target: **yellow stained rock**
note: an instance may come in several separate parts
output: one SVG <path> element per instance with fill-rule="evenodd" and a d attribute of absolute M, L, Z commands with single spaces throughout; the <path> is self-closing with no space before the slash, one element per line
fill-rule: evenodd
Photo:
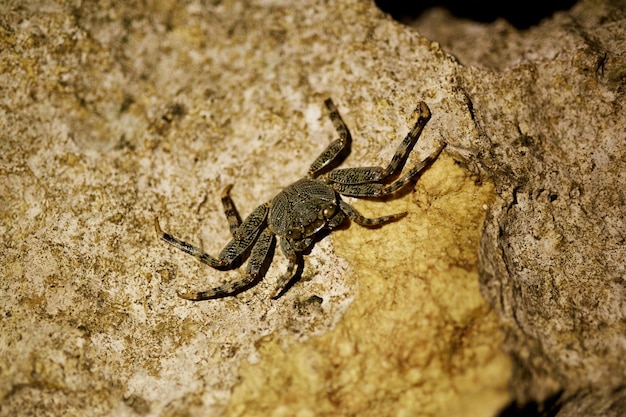
<path fill-rule="evenodd" d="M 335 251 L 352 264 L 358 281 L 358 292 L 352 305 L 332 331 L 301 343 L 287 343 L 283 336 L 270 335 L 259 344 L 260 361 L 254 364 L 244 363 L 240 370 L 241 381 L 234 389 L 227 415 L 244 416 L 494 416 L 510 399 L 507 389 L 511 366 L 508 359 L 500 350 L 502 335 L 498 329 L 497 319 L 479 293 L 477 266 L 477 251 L 482 224 L 485 216 L 484 205 L 493 201 L 492 185 L 484 180 L 480 186 L 472 175 L 444 154 L 425 172 L 413 192 L 385 203 L 361 200 L 354 204 L 367 217 L 408 210 L 409 215 L 400 221 L 372 231 L 355 225 L 333 234 Z"/>

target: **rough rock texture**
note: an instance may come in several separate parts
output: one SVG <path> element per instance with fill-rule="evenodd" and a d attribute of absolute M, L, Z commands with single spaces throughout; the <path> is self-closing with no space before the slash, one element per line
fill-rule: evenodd
<path fill-rule="evenodd" d="M 506 348 L 516 361 L 513 389 L 518 400 L 543 400 L 563 390 L 563 401 L 581 402 L 581 408 L 571 404 L 563 408 L 562 415 L 626 415 L 626 222 L 626 10 L 624 2 L 587 1 L 521 34 L 501 20 L 488 27 L 458 21 L 436 9 L 415 24 L 427 36 L 442 42 L 443 48 L 455 54 L 462 64 L 472 66 L 460 72 L 459 83 L 470 99 L 483 141 L 465 145 L 476 161 L 494 180 L 500 200 L 489 213 L 481 243 L 481 280 L 483 293 L 498 312 L 507 334 Z"/>
<path fill-rule="evenodd" d="M 306 261 L 302 279 L 277 301 L 268 298 L 286 263 L 278 253 L 265 281 L 236 297 L 196 304 L 176 297 L 176 289 L 203 289 L 240 276 L 238 271 L 224 273 L 211 270 L 157 239 L 153 224 L 156 215 L 167 230 L 216 254 L 230 237 L 219 201 L 220 188 L 233 182 L 232 195 L 243 215 L 304 174 L 310 163 L 336 134 L 321 105 L 327 95 L 333 98 L 355 136 L 350 165 L 385 164 L 414 121 L 413 110 L 420 100 L 427 101 L 434 115 L 408 164 L 428 154 L 438 140 L 475 134 L 474 122 L 454 84 L 455 62 L 427 39 L 386 17 L 369 2 L 223 2 L 213 5 L 193 2 L 115 3 L 2 2 L 0 138 L 1 250 L 0 415 L 193 415 L 248 414 L 261 409 L 268 415 L 372 415 L 429 412 L 436 415 L 491 416 L 510 399 L 507 389 L 511 363 L 500 349 L 504 337 L 478 289 L 477 250 L 481 225 L 493 195 L 488 180 L 483 186 L 445 154 L 428 170 L 430 187 L 407 191 L 399 203 L 371 202 L 371 211 L 382 214 L 406 209 L 411 213 L 402 222 L 372 231 L 353 226 L 339 234 L 346 243 L 334 249 L 335 235 L 319 242 Z M 264 390 L 250 388 L 259 380 Z"/>
<path fill-rule="evenodd" d="M 510 373 L 509 360 L 497 351 L 502 342 L 497 319 L 478 295 L 478 238 L 485 207 L 489 212 L 480 244 L 481 290 L 498 314 L 515 367 L 510 391 L 518 401 L 541 401 L 561 391 L 560 416 L 624 414 L 625 334 L 624 235 L 626 140 L 624 116 L 624 3 L 584 2 L 522 34 L 501 22 L 488 26 L 461 24 L 436 11 L 414 30 L 392 21 L 368 2 L 160 2 L 15 2 L 0 4 L 0 305 L 0 415 L 247 415 L 258 409 L 266 415 L 493 415 L 510 398 L 505 389 Z M 267 298 L 286 262 L 278 255 L 264 282 L 234 298 L 195 304 L 176 298 L 175 289 L 208 287 L 240 275 L 211 271 L 156 239 L 152 224 L 157 214 L 166 229 L 216 254 L 229 236 L 219 203 L 220 188 L 234 182 L 233 197 L 244 215 L 304 173 L 308 165 L 335 134 L 320 105 L 330 94 L 356 137 L 349 165 L 385 164 L 412 123 L 412 110 L 420 99 L 428 103 L 434 115 L 409 163 L 414 163 L 441 137 L 449 143 L 445 153 L 399 201 L 357 203 L 367 215 L 409 210 L 404 221 L 371 232 L 353 226 L 319 243 L 307 259 L 302 280 L 276 302 Z M 481 177 L 476 177 L 453 162 L 451 156 Z"/>
<path fill-rule="evenodd" d="M 375 232 L 355 227 L 335 233 L 335 250 L 354 265 L 358 287 L 358 296 L 334 329 L 326 334 L 294 345 L 287 340 L 272 336 L 265 338 L 259 345 L 261 360 L 253 364 L 243 364 L 240 373 L 242 380 L 235 388 L 227 414 L 232 416 L 315 415 L 391 416 L 400 415 L 491 416 L 506 403 L 510 362 L 493 347 L 501 338 L 486 304 L 478 293 L 477 260 L 478 231 L 484 218 L 483 204 L 490 203 L 492 188 L 488 184 L 478 185 L 468 171 L 456 165 L 450 157 L 443 156 L 420 180 L 414 193 L 386 203 L 384 210 L 409 212 L 409 222 L 395 224 Z M 370 216 L 381 212 L 377 202 L 359 203 L 357 207 Z"/>

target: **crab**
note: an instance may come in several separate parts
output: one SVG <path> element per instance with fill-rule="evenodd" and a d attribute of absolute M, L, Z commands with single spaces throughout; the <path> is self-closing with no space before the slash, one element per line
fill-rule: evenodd
<path fill-rule="evenodd" d="M 233 185 L 225 186 L 221 199 L 232 237 L 218 256 L 214 257 L 197 247 L 161 230 L 158 218 L 154 218 L 156 233 L 162 240 L 215 269 L 224 271 L 235 269 L 248 259 L 246 270 L 242 279 L 204 291 L 177 293 L 182 298 L 194 301 L 213 299 L 236 295 L 254 286 L 264 277 L 272 258 L 277 236 L 283 253 L 288 261 L 287 271 L 279 278 L 271 297 L 276 300 L 291 286 L 303 264 L 303 254 L 307 254 L 315 243 L 349 219 L 358 225 L 373 228 L 398 220 L 408 214 L 404 212 L 368 219 L 343 200 L 341 196 L 368 198 L 377 198 L 393 194 L 412 181 L 420 172 L 434 161 L 445 146 L 441 141 L 432 153 L 399 178 L 393 181 L 401 172 L 409 155 L 431 115 L 427 104 L 421 101 L 415 110 L 418 115 L 416 123 L 397 149 L 387 168 L 377 167 L 335 168 L 346 158 L 351 146 L 351 134 L 331 99 L 327 99 L 324 103 L 339 137 L 330 143 L 311 165 L 305 177 L 287 186 L 269 201 L 259 206 L 242 222 L 229 193 Z"/>

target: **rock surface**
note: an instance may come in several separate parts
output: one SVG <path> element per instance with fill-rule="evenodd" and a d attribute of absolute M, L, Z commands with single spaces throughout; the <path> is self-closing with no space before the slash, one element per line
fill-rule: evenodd
<path fill-rule="evenodd" d="M 263 282 L 234 298 L 194 304 L 176 297 L 176 290 L 203 289 L 240 276 L 238 271 L 223 273 L 209 269 L 158 240 L 153 219 L 158 215 L 163 228 L 216 254 L 230 237 L 219 201 L 221 187 L 233 183 L 232 197 L 244 215 L 305 173 L 309 165 L 336 134 L 321 104 L 331 95 L 355 137 L 348 165 L 386 164 L 414 121 L 413 108 L 424 99 L 434 115 L 409 161 L 410 166 L 429 153 L 440 139 L 475 133 L 473 121 L 452 88 L 455 62 L 429 41 L 383 15 L 371 4 L 358 2 L 283 4 L 224 2 L 218 5 L 166 2 L 147 5 L 120 3 L 114 5 L 11 3 L 3 5 L 2 60 L 2 270 L 1 415 L 193 415 L 248 414 L 260 409 L 270 415 L 315 413 L 377 415 L 384 409 L 414 414 L 425 406 L 435 414 L 491 416 L 509 400 L 510 362 L 501 351 L 502 333 L 478 290 L 477 251 L 480 228 L 493 192 L 487 181 L 481 186 L 445 154 L 429 170 L 422 186 L 395 202 L 372 202 L 372 211 L 383 214 L 407 209 L 411 215 L 396 224 L 373 231 L 352 227 L 321 241 L 307 258 L 302 279 L 277 301 L 268 298 L 286 263 L 278 253 Z"/>
<path fill-rule="evenodd" d="M 481 243 L 481 280 L 483 293 L 498 312 L 507 334 L 506 348 L 516 362 L 513 388 L 518 400 L 543 400 L 563 391 L 562 398 L 582 396 L 588 404 L 595 394 L 602 405 L 619 404 L 617 415 L 626 414 L 624 391 L 626 368 L 626 139 L 625 89 L 626 85 L 626 16 L 623 2 L 582 1 L 570 11 L 561 13 L 522 34 L 501 21 L 487 27 L 458 21 L 436 9 L 416 24 L 424 35 L 438 40 L 466 66 L 459 81 L 471 101 L 483 141 L 464 145 L 493 180 L 500 199 L 490 210 Z M 564 411 L 564 415 L 590 415 L 589 410 L 580 414 Z M 454 34 L 440 30 L 455 26 Z"/>
<path fill-rule="evenodd" d="M 214 5 L 186 2 L 98 4 L 7 1 L 0 6 L 0 230 L 1 236 L 0 415 L 249 415 L 256 409 L 267 415 L 494 415 L 509 399 L 510 361 L 498 350 L 502 342 L 514 361 L 510 391 L 517 401 L 542 401 L 562 392 L 560 416 L 617 415 L 624 410 L 625 298 L 624 267 L 626 144 L 624 112 L 624 9 L 617 3 L 586 1 L 522 34 L 502 22 L 484 26 L 458 22 L 436 10 L 416 30 L 397 24 L 368 2 L 220 2 Z M 412 109 L 423 99 L 434 113 L 408 165 L 427 154 L 437 139 L 449 142 L 445 153 L 401 199 L 355 204 L 369 216 L 404 210 L 410 215 L 398 223 L 373 231 L 351 226 L 320 242 L 307 259 L 302 279 L 277 302 L 267 298 L 286 263 L 278 253 L 265 281 L 234 298 L 195 304 L 175 297 L 176 289 L 200 289 L 240 277 L 236 271 L 218 274 L 158 241 L 152 226 L 156 215 L 167 230 L 216 254 L 229 237 L 219 202 L 220 188 L 234 182 L 232 195 L 243 215 L 304 174 L 309 164 L 336 134 L 321 107 L 324 97 L 333 97 L 355 137 L 349 166 L 385 164 L 412 123 Z M 490 311 L 478 292 L 480 258 L 480 289 L 496 311 Z M 489 210 L 479 246 L 484 209 Z M 444 33 L 451 21 L 457 32 Z"/>

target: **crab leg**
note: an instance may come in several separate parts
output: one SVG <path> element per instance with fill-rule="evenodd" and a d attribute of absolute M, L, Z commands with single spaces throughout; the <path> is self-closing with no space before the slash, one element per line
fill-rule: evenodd
<path fill-rule="evenodd" d="M 398 148 L 392 159 L 387 167 L 380 175 L 382 179 L 395 175 L 404 167 L 409 154 L 418 140 L 425 126 L 431 117 L 431 113 L 426 103 L 422 101 L 416 107 L 415 112 L 418 112 L 418 118 L 415 124 Z"/>
<path fill-rule="evenodd" d="M 237 294 L 253 286 L 262 279 L 269 266 L 267 260 L 269 259 L 269 255 L 272 251 L 275 240 L 274 235 L 267 227 L 260 235 L 252 249 L 244 278 L 238 281 L 221 285 L 207 291 L 197 292 L 178 292 L 178 296 L 185 299 L 193 301 L 199 301 L 220 298 Z"/>
<path fill-rule="evenodd" d="M 403 212 L 395 214 L 389 215 L 373 218 L 367 218 L 362 215 L 355 209 L 351 206 L 343 201 L 340 201 L 340 207 L 342 211 L 346 213 L 351 220 L 358 224 L 362 226 L 369 227 L 375 227 L 391 222 L 395 221 L 407 215 L 407 212 Z"/>
<path fill-rule="evenodd" d="M 278 281 L 275 289 L 271 296 L 272 300 L 273 299 L 279 298 L 285 290 L 285 286 L 293 279 L 297 271 L 298 255 L 286 239 L 281 239 L 280 243 L 282 251 L 288 260 L 288 266 L 286 272 L 280 277 Z"/>
<path fill-rule="evenodd" d="M 161 239 L 182 251 L 195 257 L 201 262 L 219 270 L 225 270 L 232 269 L 234 264 L 251 246 L 256 240 L 261 230 L 261 227 L 265 221 L 270 206 L 266 203 L 254 210 L 236 231 L 236 236 L 226 246 L 216 258 L 208 254 L 199 248 L 162 231 L 157 217 L 155 220 L 155 230 Z"/>
<path fill-rule="evenodd" d="M 350 145 L 352 140 L 351 135 L 347 127 L 331 99 L 327 99 L 324 103 L 328 110 L 330 118 L 339 136 L 339 138 L 331 142 L 328 146 L 317 158 L 311 165 L 308 172 L 309 178 L 315 178 L 320 172 L 329 167 L 338 163 L 346 157 L 350 149 Z"/>
<path fill-rule="evenodd" d="M 399 179 L 391 184 L 387 185 L 381 189 L 379 195 L 387 195 L 393 193 L 415 178 L 421 171 L 432 163 L 438 156 L 446 145 L 446 142 L 440 142 L 437 148 L 428 156 L 422 161 L 418 164 L 412 168 L 404 175 Z"/>
<path fill-rule="evenodd" d="M 343 182 L 339 181 L 330 184 L 336 191 L 343 195 L 357 197 L 380 197 L 391 194 L 398 190 L 414 179 L 420 172 L 435 160 L 446 144 L 442 141 L 437 148 L 428 156 L 422 161 L 412 168 L 404 175 L 399 179 L 392 183 L 387 185 L 377 182 L 348 183 L 347 179 L 348 175 L 344 177 Z M 351 168 L 344 170 L 347 171 L 353 170 Z M 354 170 L 359 170 L 359 168 L 355 168 Z M 364 177 L 363 173 L 360 177 Z"/>
<path fill-rule="evenodd" d="M 236 232 L 242 222 L 234 203 L 230 197 L 229 193 L 233 186 L 232 184 L 225 186 L 222 191 L 221 200 L 224 210 L 226 216 L 228 221 L 230 230 L 233 237 L 236 237 Z"/>
<path fill-rule="evenodd" d="M 398 181 L 386 186 L 382 183 L 388 178 L 397 175 L 403 168 L 410 153 L 416 144 L 423 129 L 431 117 L 431 113 L 425 102 L 420 102 L 415 110 L 419 114 L 416 123 L 398 147 L 392 159 L 386 168 L 378 167 L 364 167 L 337 169 L 325 174 L 322 179 L 333 186 L 340 194 L 364 197 L 377 197 L 395 192 L 414 177 L 438 155 L 445 144 L 440 145 L 436 151 L 410 171 Z"/>

